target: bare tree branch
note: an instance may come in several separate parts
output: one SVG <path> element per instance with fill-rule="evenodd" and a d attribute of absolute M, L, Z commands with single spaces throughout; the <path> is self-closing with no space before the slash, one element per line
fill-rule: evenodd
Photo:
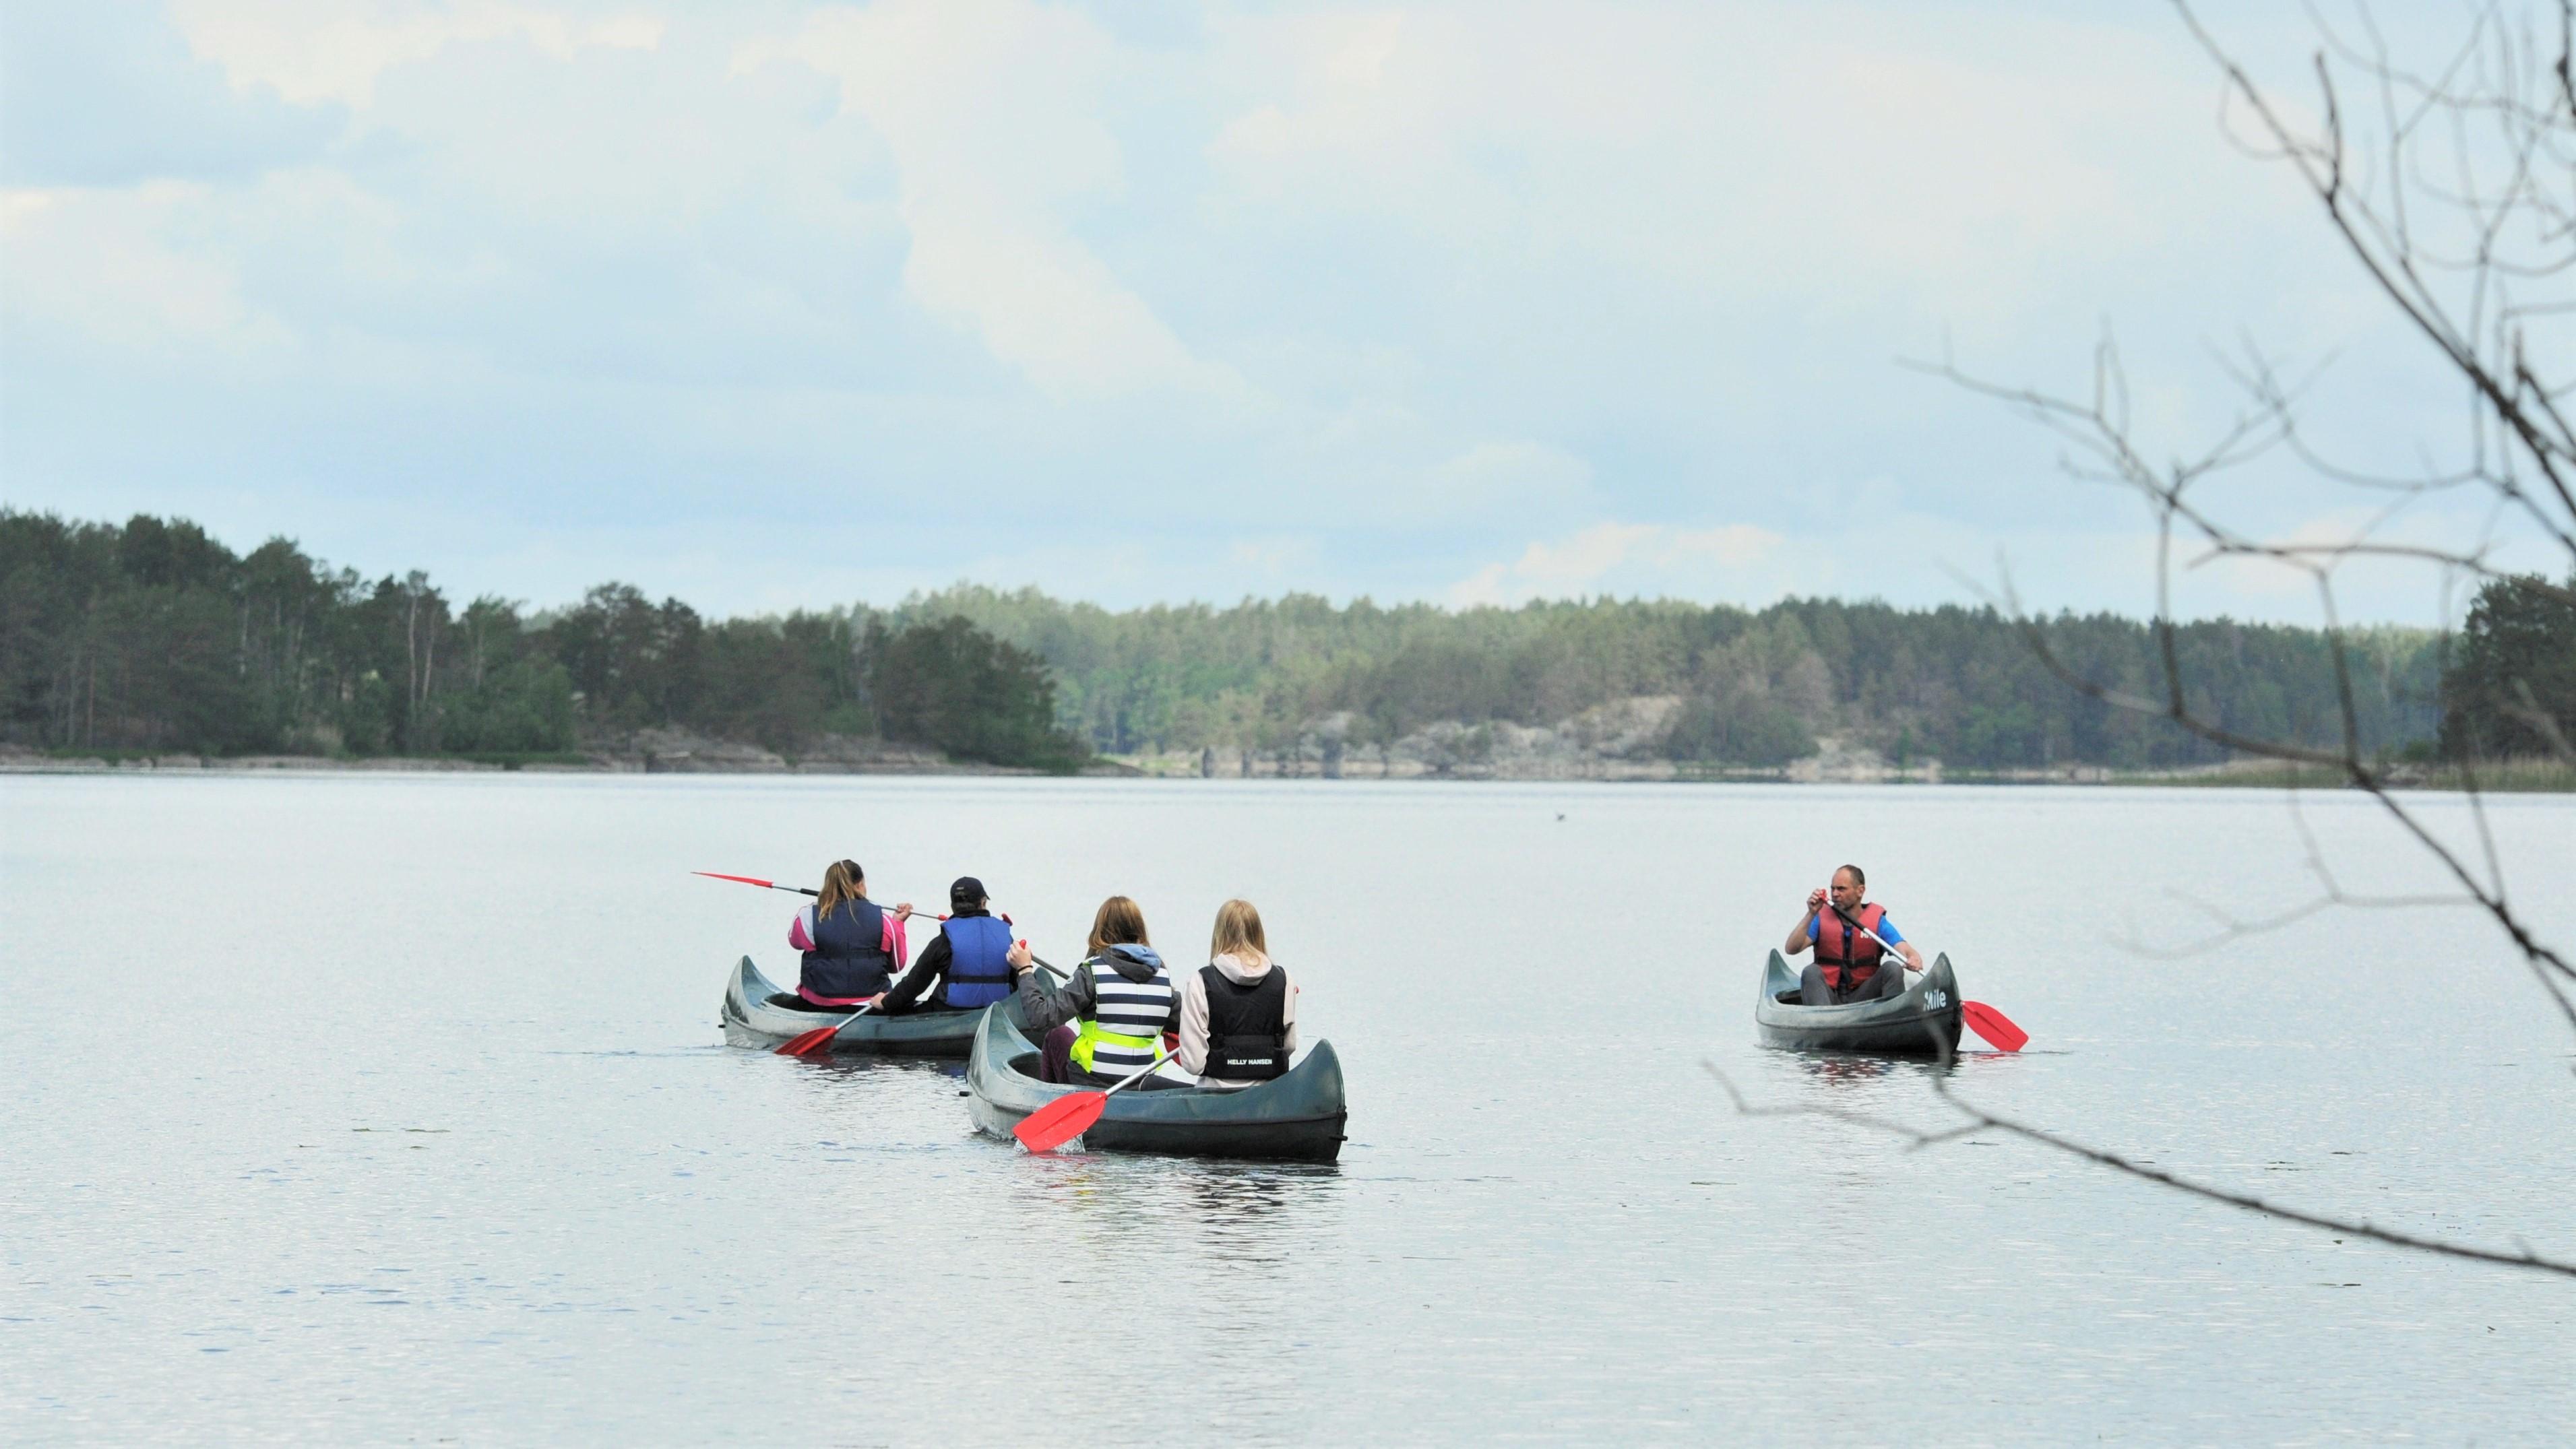
<path fill-rule="evenodd" d="M 2322 52 L 2316 66 L 2324 96 L 2326 119 L 2322 139 L 2303 139 L 2284 123 L 2267 95 L 2205 29 L 2187 0 L 2172 0 L 2183 23 L 2227 79 L 2230 93 L 2243 101 L 2275 143 L 2277 156 L 2290 161 L 2322 204 L 2333 227 L 2381 292 L 2478 392 L 2498 423 L 2522 446 L 2560 510 L 2556 516 L 2511 479 L 2498 480 L 2532 520 L 2573 557 L 2576 551 L 2576 441 L 2561 427 L 2554 432 L 2520 404 L 2525 391 L 2488 363 L 2453 323 L 2422 276 L 2415 251 L 2404 243 L 2402 226 L 2392 233 L 2366 205 L 2357 205 L 2346 187 L 2345 140 L 2340 103 Z"/>
<path fill-rule="evenodd" d="M 2366 753 L 2336 575 L 2351 560 L 2420 564 L 2434 572 L 2447 624 L 2455 579 L 2503 582 L 2576 603 L 2576 432 L 2560 400 L 2576 390 L 2564 337 L 2532 331 L 2576 312 L 2569 298 L 2521 293 L 2576 272 L 2576 0 L 2548 0 L 2557 20 L 2555 54 L 2489 2 L 2470 13 L 2466 39 L 2427 70 L 2398 63 L 2366 5 L 2357 5 L 2358 42 L 2309 9 L 2323 44 L 2311 58 L 2318 122 L 2306 132 L 2214 37 L 2188 0 L 2172 0 L 2177 16 L 2221 76 L 2220 133 L 2245 155 L 2290 166 L 2368 282 L 2465 390 L 2464 462 L 2446 468 L 2424 460 L 2410 477 L 2330 463 L 2299 426 L 2298 408 L 2319 374 L 2287 386 L 2273 363 L 2248 344 L 2241 363 L 2221 361 L 2249 403 L 2199 451 L 2158 466 L 2132 433 L 2125 371 L 2107 330 L 2096 348 L 2090 401 L 1985 381 L 1944 360 L 1910 365 L 2009 406 L 2059 437 L 2070 476 L 2128 489 L 2147 504 L 2156 533 L 2154 632 L 2162 678 L 2133 690 L 2095 679 L 2060 656 L 2045 621 L 2025 614 L 2006 574 L 1999 604 L 2047 671 L 2082 697 L 2160 720 L 2236 755 L 2316 768 L 2365 793 L 2457 893 L 2367 898 L 2346 893 L 2292 795 L 2317 898 L 2249 919 L 2195 901 L 2219 928 L 2176 955 L 2287 927 L 2332 908 L 2472 907 L 2495 925 L 2571 1033 L 2576 1035 L 2576 968 L 2515 906 L 2474 758 L 2458 758 L 2475 849 L 2444 840 Z M 2172 606 L 2177 547 L 2193 569 L 2220 558 L 2265 563 L 2302 575 L 2315 590 L 2337 677 L 2335 736 L 2257 733 L 2194 706 Z M 2429 1253 L 2576 1277 L 2576 1263 L 2402 1232 L 2202 1184 L 1962 1102 L 1939 1070 L 1933 1089 L 1968 1125 L 1936 1133 L 1820 1106 L 1758 1107 L 1710 1068 L 1746 1115 L 1827 1115 L 1929 1147 L 1977 1130 L 1997 1131 L 2188 1194 L 2262 1215 Z M 2208 495 L 2214 481 L 2278 448 L 2324 480 L 2382 495 L 2387 505 L 2336 540 L 2269 541 L 2235 525 Z M 2456 547 L 2379 535 L 2416 501 L 2462 489 L 2482 490 L 2493 502 L 2477 540 Z M 2569 562 L 2568 586 L 2498 568 L 2496 530 L 2510 519 Z M 2567 730 L 2519 680 L 2504 714 L 2530 727 L 2557 759 L 2576 765 Z"/>
<path fill-rule="evenodd" d="M 1739 1115 L 1751 1117 L 1821 1117 L 1902 1139 L 1910 1150 L 1923 1150 L 1987 1131 L 2008 1134 L 2060 1154 L 2084 1160 L 2184 1194 L 2270 1218 L 2439 1256 L 2531 1270 L 2576 1279 L 2576 1262 L 2546 1257 L 2527 1248 L 2511 1253 L 2381 1227 L 2369 1221 L 2315 1213 L 2187 1179 L 2124 1156 L 1987 1111 L 1956 1096 L 1947 1080 L 1950 1061 L 1945 1053 L 1930 1076 L 1934 1093 L 1965 1120 L 1960 1126 L 1930 1133 L 1888 1118 L 1821 1103 L 1755 1104 L 1709 1059 L 1701 1065 L 1727 1094 Z"/>

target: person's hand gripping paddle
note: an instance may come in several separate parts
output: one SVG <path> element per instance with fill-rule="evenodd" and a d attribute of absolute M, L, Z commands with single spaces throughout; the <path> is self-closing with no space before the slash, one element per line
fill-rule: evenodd
<path fill-rule="evenodd" d="M 2029 1039 L 2027 1034 L 1999 1011 L 1984 1003 L 1962 1000 L 1961 1005 L 1964 1023 L 1981 1038 L 2002 1052 L 2011 1053 L 2020 1051 Z M 1886 957 L 1904 970 L 1904 959 L 1889 942 L 1833 903 L 1828 889 L 1824 894 L 1825 903 L 1845 925 L 1847 929 L 1857 931 L 1878 943 Z"/>
<path fill-rule="evenodd" d="M 1014 1128 L 1014 1136 L 1031 1153 L 1049 1152 L 1083 1133 L 1101 1117 L 1110 1095 L 1135 1084 L 1172 1058 L 1167 1054 L 1106 1089 L 1070 1093 L 1051 1102 L 1030 1115 Z"/>

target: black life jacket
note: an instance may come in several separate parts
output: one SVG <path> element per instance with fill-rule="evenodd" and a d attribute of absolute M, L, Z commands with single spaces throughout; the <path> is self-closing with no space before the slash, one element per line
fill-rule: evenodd
<path fill-rule="evenodd" d="M 944 976 L 943 993 L 944 1003 L 951 1008 L 978 1008 L 1009 998 L 1014 987 L 1006 957 L 1012 943 L 1011 926 L 987 914 L 957 914 L 941 926 L 952 956 Z"/>
<path fill-rule="evenodd" d="M 1239 986 L 1212 963 L 1201 971 L 1208 1007 L 1208 1049 L 1203 1075 L 1229 1081 L 1264 1081 L 1283 1075 L 1290 1067 L 1284 1019 L 1288 988 L 1284 972 L 1274 964 L 1257 983 Z"/>
<path fill-rule="evenodd" d="M 838 903 L 828 916 L 817 911 L 814 935 L 815 949 L 801 955 L 800 985 L 813 996 L 842 999 L 872 996 L 889 989 L 894 958 L 884 949 L 884 912 L 865 898 L 851 898 Z"/>

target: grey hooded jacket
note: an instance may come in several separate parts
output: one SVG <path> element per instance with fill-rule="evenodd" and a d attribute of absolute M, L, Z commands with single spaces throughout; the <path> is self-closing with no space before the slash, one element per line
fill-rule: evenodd
<path fill-rule="evenodd" d="M 1061 1025 L 1092 1017 L 1097 1008 L 1093 976 L 1086 961 L 1072 970 L 1064 987 L 1051 989 L 1044 985 L 1039 972 L 1031 971 L 1022 976 L 1017 987 L 1023 1019 L 1030 1036 L 1041 1036 Z M 1109 947 L 1097 959 L 1110 965 L 1122 978 L 1139 983 L 1150 980 L 1162 966 L 1161 958 L 1149 945 L 1121 944 Z M 1164 1029 L 1167 1033 L 1179 1031 L 1177 992 L 1173 1016 Z"/>

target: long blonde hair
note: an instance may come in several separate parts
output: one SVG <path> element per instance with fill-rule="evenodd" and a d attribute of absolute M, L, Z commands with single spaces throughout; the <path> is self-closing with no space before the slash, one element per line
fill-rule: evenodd
<path fill-rule="evenodd" d="M 866 900 L 866 893 L 863 872 L 856 862 L 844 858 L 827 867 L 815 905 L 816 920 L 818 924 L 829 917 L 840 905 L 852 900 Z"/>
<path fill-rule="evenodd" d="M 1115 895 L 1106 899 L 1098 909 L 1087 941 L 1086 958 L 1099 956 L 1112 945 L 1132 943 L 1151 946 L 1141 908 L 1130 897 Z"/>
<path fill-rule="evenodd" d="M 1250 902 L 1238 898 L 1228 900 L 1218 909 L 1212 934 L 1210 957 L 1231 954 L 1241 961 L 1269 960 L 1263 926 L 1257 911 Z"/>

